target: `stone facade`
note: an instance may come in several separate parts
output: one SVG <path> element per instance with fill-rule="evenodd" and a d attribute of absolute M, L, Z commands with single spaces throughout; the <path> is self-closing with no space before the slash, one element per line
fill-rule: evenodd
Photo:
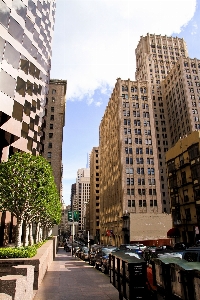
<path fill-rule="evenodd" d="M 89 223 L 90 239 L 94 241 L 95 243 L 99 242 L 100 235 L 99 218 L 100 203 L 99 192 L 100 187 L 99 186 L 100 182 L 99 165 L 99 149 L 98 147 L 94 147 L 91 152 L 90 157 L 90 191 L 89 212 Z"/>
<path fill-rule="evenodd" d="M 112 243 L 118 245 L 130 240 L 129 231 L 124 225 L 123 217 L 130 213 L 140 214 L 145 213 L 162 213 L 162 206 L 159 174 L 157 171 L 159 168 L 157 158 L 157 150 L 155 138 L 155 131 L 152 106 L 150 95 L 150 87 L 147 81 L 138 81 L 122 80 L 119 78 L 116 84 L 101 122 L 100 127 L 100 143 L 99 147 L 100 165 L 100 219 L 101 241 L 105 242 L 108 230 L 113 230 Z"/>
<path fill-rule="evenodd" d="M 158 174 L 160 178 L 162 211 L 170 214 L 170 208 L 167 183 L 165 161 L 165 152 L 169 149 L 170 139 L 168 128 L 168 122 L 167 111 L 165 103 L 165 99 L 162 90 L 162 82 L 173 67 L 180 57 L 188 57 L 188 53 L 186 44 L 184 40 L 180 38 L 164 36 L 152 34 L 148 34 L 144 37 L 142 36 L 135 51 L 136 55 L 136 79 L 141 80 L 148 80 L 150 87 L 150 93 L 153 115 L 153 120 L 156 131 L 155 138 L 155 142 L 157 146 L 157 158 L 159 166 Z"/>
<path fill-rule="evenodd" d="M 65 122 L 65 112 L 66 94 L 66 90 L 67 84 L 66 80 L 57 80 L 51 79 L 49 87 L 49 92 L 46 103 L 45 110 L 45 115 L 43 125 L 43 130 L 44 134 L 43 139 L 43 155 L 49 162 L 51 164 L 55 181 L 59 194 L 62 202 L 62 175 L 63 171 L 62 160 L 62 151 L 63 133 L 63 129 Z"/>
<path fill-rule="evenodd" d="M 166 159 L 168 174 L 169 191 L 171 203 L 173 226 L 179 230 L 180 234 L 180 241 L 192 243 L 200 239 L 199 231 L 200 227 L 200 174 L 199 170 L 200 154 L 200 131 L 194 131 L 186 137 L 178 140 L 178 141 L 166 154 Z"/>
<path fill-rule="evenodd" d="M 90 169 L 88 168 L 81 168 L 83 169 L 78 169 L 77 173 L 76 184 L 76 195 L 77 203 L 79 214 L 78 232 L 80 233 L 84 233 L 82 232 L 86 231 L 86 206 L 89 201 L 90 197 Z"/>
<path fill-rule="evenodd" d="M 200 99 L 200 60 L 188 58 L 181 57 L 178 61 L 174 66 L 166 77 L 162 84 L 166 107 L 169 122 L 168 126 L 169 134 L 169 148 L 175 145 L 177 141 L 193 131 L 200 129 L 200 105 L 199 107 Z"/>

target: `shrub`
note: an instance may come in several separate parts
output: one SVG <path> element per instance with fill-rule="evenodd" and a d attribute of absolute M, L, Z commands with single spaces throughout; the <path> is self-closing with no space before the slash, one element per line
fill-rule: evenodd
<path fill-rule="evenodd" d="M 37 253 L 37 249 L 41 247 L 46 241 L 42 241 L 32 246 L 20 247 L 10 248 L 12 247 L 6 248 L 0 248 L 0 259 L 15 258 L 30 258 L 36 255 Z"/>

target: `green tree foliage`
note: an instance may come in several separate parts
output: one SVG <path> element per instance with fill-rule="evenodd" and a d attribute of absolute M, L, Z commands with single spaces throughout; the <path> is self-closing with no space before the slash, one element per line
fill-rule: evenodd
<path fill-rule="evenodd" d="M 31 222 L 35 220 L 41 221 L 45 219 L 48 224 L 52 226 L 60 222 L 61 214 L 61 206 L 59 197 L 52 172 L 52 169 L 46 159 L 41 156 L 34 156 L 28 153 L 16 153 L 6 162 L 2 162 L 0 165 L 0 210 L 6 210 L 11 212 L 17 219 L 17 224 L 18 224 L 16 245 L 19 246 L 21 243 L 21 236 L 20 231 L 23 220 L 27 223 Z"/>

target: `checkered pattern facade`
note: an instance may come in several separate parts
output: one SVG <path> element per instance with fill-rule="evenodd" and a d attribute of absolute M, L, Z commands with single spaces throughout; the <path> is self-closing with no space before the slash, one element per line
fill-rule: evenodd
<path fill-rule="evenodd" d="M 29 152 L 36 156 L 40 151 L 40 139 L 42 119 L 48 90 L 51 55 L 52 33 L 53 33 L 55 17 L 55 0 L 0 0 L 0 137 L 1 141 L 0 150 L 0 156 L 2 160 L 6 160 L 8 156 L 17 151 Z"/>

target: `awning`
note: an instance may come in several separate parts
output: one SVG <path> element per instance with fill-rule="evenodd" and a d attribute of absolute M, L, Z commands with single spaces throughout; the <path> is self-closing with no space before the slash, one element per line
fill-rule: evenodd
<path fill-rule="evenodd" d="M 167 237 L 171 238 L 180 237 L 180 232 L 178 228 L 174 228 L 170 229 L 167 233 Z"/>

